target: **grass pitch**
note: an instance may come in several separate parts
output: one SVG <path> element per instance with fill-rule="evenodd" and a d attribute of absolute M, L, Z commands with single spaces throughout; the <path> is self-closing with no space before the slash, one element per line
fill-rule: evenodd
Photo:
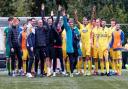
<path fill-rule="evenodd" d="M 52 77 L 48 78 L 50 77 L 38 78 L 32 78 L 32 79 L 24 77 L 14 77 L 16 78 L 10 77 L 2 73 L 0 73 L 0 89 L 128 89 L 128 71 L 123 71 L 123 72 L 122 76 L 113 76 L 109 77 L 105 76 L 76 76 L 72 78 L 68 77 Z"/>

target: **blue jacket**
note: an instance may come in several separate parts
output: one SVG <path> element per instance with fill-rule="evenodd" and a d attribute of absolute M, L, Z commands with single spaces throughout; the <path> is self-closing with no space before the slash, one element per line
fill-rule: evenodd
<path fill-rule="evenodd" d="M 72 30 L 69 25 L 67 21 L 67 17 L 65 16 L 63 16 L 63 21 L 64 27 L 66 31 L 66 49 L 67 53 L 74 53 L 73 41 L 73 37 Z M 79 34 L 78 28 L 76 27 L 74 27 L 75 33 L 75 34 Z"/>
<path fill-rule="evenodd" d="M 34 33 L 30 33 L 27 38 L 27 46 L 28 48 L 32 47 L 35 48 L 35 34 Z"/>

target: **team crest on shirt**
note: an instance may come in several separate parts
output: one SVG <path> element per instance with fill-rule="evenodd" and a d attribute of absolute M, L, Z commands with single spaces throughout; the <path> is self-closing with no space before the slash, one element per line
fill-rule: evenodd
<path fill-rule="evenodd" d="M 84 29 L 81 31 L 84 33 L 88 32 L 88 30 Z"/>

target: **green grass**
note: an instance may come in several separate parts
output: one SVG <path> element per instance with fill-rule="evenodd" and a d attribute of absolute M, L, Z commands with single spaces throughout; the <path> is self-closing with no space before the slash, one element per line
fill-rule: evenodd
<path fill-rule="evenodd" d="M 23 77 L 19 77 L 13 78 L 3 74 L 0 74 L 0 89 L 128 89 L 128 71 L 124 71 L 122 75 L 123 76 L 113 76 L 109 77 L 105 76 L 101 77 L 102 76 L 77 76 L 72 78 L 68 77 L 55 77 L 47 78 L 49 77 L 39 78 L 35 78 L 31 79 Z"/>

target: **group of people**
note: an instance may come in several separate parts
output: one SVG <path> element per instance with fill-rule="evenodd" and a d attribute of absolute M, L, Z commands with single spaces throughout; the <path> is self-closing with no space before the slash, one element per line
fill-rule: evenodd
<path fill-rule="evenodd" d="M 82 74 L 85 75 L 99 75 L 103 76 L 105 75 L 109 76 L 114 75 L 121 75 L 122 65 L 122 53 L 121 55 L 122 44 L 124 41 L 124 34 L 122 30 L 120 29 L 120 25 L 113 18 L 111 21 L 111 27 L 108 28 L 106 25 L 106 21 L 103 19 L 99 19 L 101 18 L 89 20 L 88 18 L 84 17 L 82 22 L 79 21 L 77 15 L 77 10 L 74 11 L 74 18 L 69 18 L 64 9 L 59 5 L 57 15 L 55 20 L 54 17 L 53 11 L 51 11 L 51 15 L 52 16 L 47 19 L 45 17 L 45 6 L 46 5 L 42 4 L 41 11 L 42 19 L 39 19 L 37 22 L 35 18 L 28 19 L 27 22 L 22 25 L 22 27 L 19 26 L 20 21 L 21 20 L 16 17 L 10 17 L 8 20 L 9 25 L 4 31 L 5 35 L 6 55 L 7 62 L 8 74 L 14 77 L 18 75 L 30 77 L 36 77 L 38 74 L 38 69 L 40 69 L 40 76 L 42 76 L 43 77 L 46 73 L 46 76 L 56 76 L 57 65 L 60 64 L 60 73 L 65 76 L 68 76 L 68 72 L 71 78 L 72 77 L 74 76 L 74 72 L 75 68 L 77 71 L 76 75 Z M 62 13 L 62 20 L 64 21 L 60 21 L 60 17 Z M 94 63 L 94 70 L 92 67 L 93 61 Z M 37 23 L 37 26 L 35 26 L 35 23 Z M 110 71 L 110 68 L 112 68 L 112 71 Z M 99 61 L 100 63 L 100 67 L 99 66 Z M 100 68 L 100 71 L 98 69 Z M 18 71 L 15 70 L 17 69 Z"/>

